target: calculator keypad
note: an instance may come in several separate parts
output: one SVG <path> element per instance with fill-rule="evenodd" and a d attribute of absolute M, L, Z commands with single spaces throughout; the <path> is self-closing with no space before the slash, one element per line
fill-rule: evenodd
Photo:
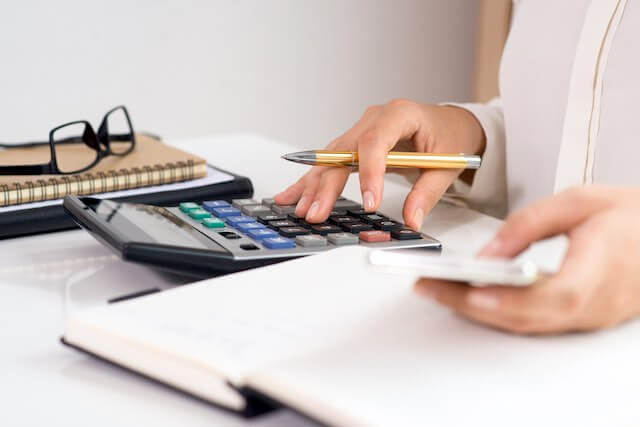
<path fill-rule="evenodd" d="M 296 215 L 294 205 L 279 206 L 274 203 L 273 199 L 266 198 L 259 201 L 253 199 L 219 200 L 205 201 L 200 204 L 192 202 L 182 202 L 176 210 L 193 223 L 200 223 L 200 229 L 210 237 L 221 236 L 224 240 L 215 239 L 231 250 L 251 251 L 255 254 L 280 250 L 291 252 L 297 250 L 316 252 L 332 247 L 359 244 L 386 247 L 394 242 L 398 243 L 407 242 L 411 246 L 411 241 L 425 240 L 424 244 L 438 244 L 426 236 L 407 228 L 403 224 L 377 212 L 365 212 L 361 205 L 345 198 L 339 198 L 325 223 L 309 223 L 303 218 Z"/>

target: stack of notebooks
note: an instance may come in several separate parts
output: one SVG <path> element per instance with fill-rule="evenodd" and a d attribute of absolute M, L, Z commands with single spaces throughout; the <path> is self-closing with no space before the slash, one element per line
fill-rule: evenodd
<path fill-rule="evenodd" d="M 154 137 L 144 134 L 136 134 L 136 149 L 125 157 L 108 156 L 86 173 L 69 175 L 0 176 L 0 238 L 73 228 L 73 221 L 63 212 L 62 199 L 67 195 L 81 195 L 140 202 L 167 206 L 176 205 L 182 201 L 201 201 L 210 198 L 243 198 L 252 196 L 252 186 L 249 180 L 207 165 L 205 159 L 166 144 Z M 29 164 L 48 156 L 49 146 L 39 146 L 31 148 L 14 148 L 0 152 L 3 164 Z"/>

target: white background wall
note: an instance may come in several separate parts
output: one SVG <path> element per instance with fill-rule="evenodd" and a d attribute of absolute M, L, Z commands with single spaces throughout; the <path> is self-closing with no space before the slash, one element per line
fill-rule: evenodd
<path fill-rule="evenodd" d="M 368 104 L 381 103 L 395 97 L 407 97 L 423 101 L 464 100 L 470 96 L 475 0 L 262 0 L 18 1 L 0 1 L 0 140 L 8 141 L 41 138 L 57 123 L 83 118 L 97 122 L 108 108 L 122 102 L 129 107 L 136 128 L 153 131 L 169 139 L 223 132 L 253 131 L 308 147 L 321 147 L 352 124 Z"/>

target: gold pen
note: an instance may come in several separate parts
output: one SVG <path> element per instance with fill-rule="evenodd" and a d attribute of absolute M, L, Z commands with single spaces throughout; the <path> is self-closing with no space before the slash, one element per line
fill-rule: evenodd
<path fill-rule="evenodd" d="M 391 167 L 424 168 L 472 169 L 478 169 L 481 165 L 481 157 L 476 155 L 458 154 L 422 153 L 414 152 L 389 152 L 387 155 L 386 166 Z M 354 152 L 319 150 L 311 150 L 285 154 L 282 158 L 293 162 L 311 165 L 328 166 L 358 166 L 358 153 Z"/>

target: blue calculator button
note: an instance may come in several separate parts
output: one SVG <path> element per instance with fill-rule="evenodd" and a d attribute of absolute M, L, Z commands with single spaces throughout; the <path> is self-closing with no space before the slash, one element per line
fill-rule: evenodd
<path fill-rule="evenodd" d="M 205 201 L 202 203 L 202 207 L 206 210 L 211 212 L 214 208 L 221 207 L 230 207 L 229 203 L 223 200 L 216 200 L 214 201 Z"/>
<path fill-rule="evenodd" d="M 262 240 L 264 239 L 278 237 L 278 233 L 273 230 L 266 228 L 262 228 L 264 229 L 252 229 L 247 231 L 247 235 L 253 239 L 258 240 Z"/>
<path fill-rule="evenodd" d="M 235 208 L 231 207 L 215 207 L 217 208 L 212 208 L 212 213 L 216 216 L 220 218 L 224 218 L 241 215 L 241 211 Z"/>
<path fill-rule="evenodd" d="M 263 245 L 267 248 L 272 249 L 287 249 L 295 247 L 295 243 L 290 239 L 282 237 L 274 237 L 272 238 L 267 238 L 262 241 Z"/>
<path fill-rule="evenodd" d="M 256 222 L 247 222 L 243 223 L 240 223 L 235 226 L 237 229 L 245 233 L 246 233 L 250 230 L 258 229 L 262 229 L 266 228 L 264 225 Z"/>
<path fill-rule="evenodd" d="M 236 216 L 232 216 L 226 217 L 226 220 L 229 225 L 236 227 L 242 223 L 255 222 L 255 220 L 253 217 L 242 215 L 238 215 Z"/>

